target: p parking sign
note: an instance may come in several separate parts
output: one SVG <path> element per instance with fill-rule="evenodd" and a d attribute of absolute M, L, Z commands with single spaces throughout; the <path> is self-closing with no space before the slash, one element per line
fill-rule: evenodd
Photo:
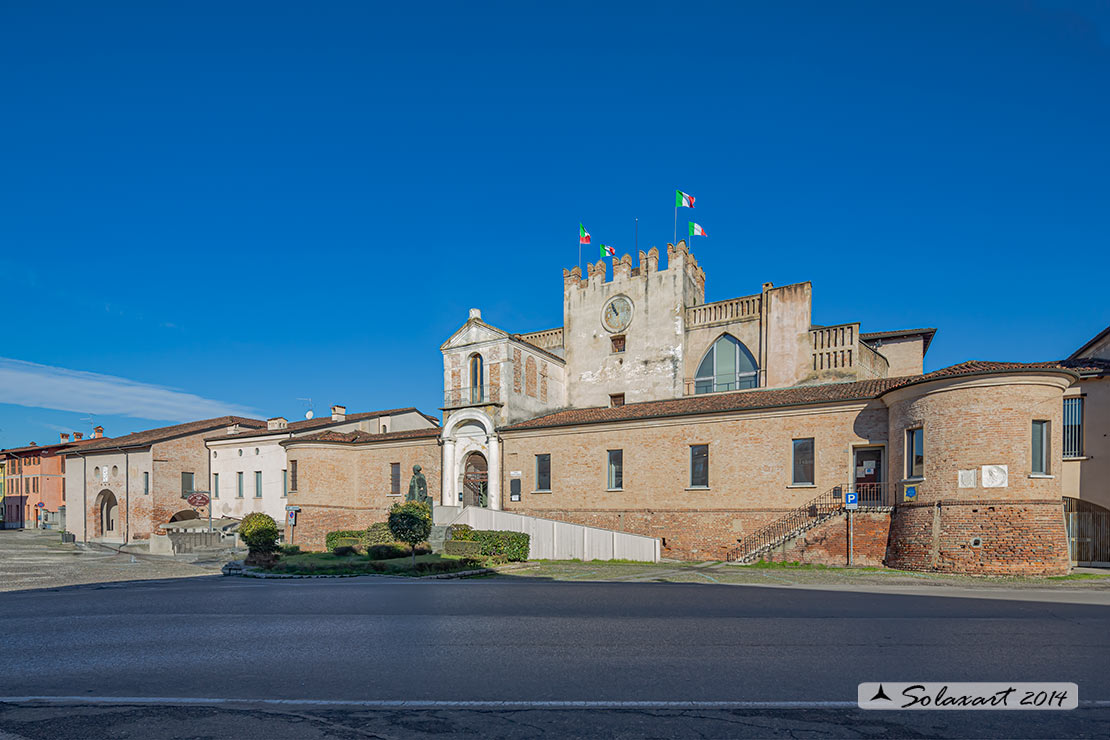
<path fill-rule="evenodd" d="M 845 508 L 851 510 L 858 509 L 858 492 L 847 492 L 845 495 Z"/>

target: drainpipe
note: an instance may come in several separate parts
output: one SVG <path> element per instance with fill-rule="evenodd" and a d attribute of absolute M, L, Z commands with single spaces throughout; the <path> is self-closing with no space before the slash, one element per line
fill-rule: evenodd
<path fill-rule="evenodd" d="M 87 532 L 88 517 L 87 506 L 87 457 L 81 454 L 82 466 L 82 501 L 83 509 L 82 513 L 83 529 L 83 538 L 82 542 L 87 545 L 88 541 Z"/>
<path fill-rule="evenodd" d="M 125 456 L 125 512 L 126 518 L 124 538 L 124 545 L 129 544 L 130 513 L 129 504 L 129 456 L 127 451 L 122 450 Z"/>

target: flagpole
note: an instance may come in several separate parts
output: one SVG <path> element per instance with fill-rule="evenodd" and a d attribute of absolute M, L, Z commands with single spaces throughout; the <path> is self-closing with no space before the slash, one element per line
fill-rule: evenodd
<path fill-rule="evenodd" d="M 638 253 L 638 218 L 635 218 L 634 242 L 634 248 Z"/>
<path fill-rule="evenodd" d="M 677 244 L 677 203 L 675 208 L 674 231 L 674 244 Z"/>

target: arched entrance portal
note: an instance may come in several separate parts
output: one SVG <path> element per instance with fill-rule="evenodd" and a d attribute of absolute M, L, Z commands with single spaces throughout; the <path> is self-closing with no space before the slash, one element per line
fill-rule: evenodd
<path fill-rule="evenodd" d="M 189 509 L 187 510 L 183 510 L 176 513 L 170 518 L 170 523 L 181 521 L 197 519 L 200 517 L 195 510 Z"/>
<path fill-rule="evenodd" d="M 486 458 L 481 453 L 473 452 L 465 458 L 462 488 L 464 506 L 473 506 L 488 507 L 488 470 Z"/>
<path fill-rule="evenodd" d="M 98 496 L 97 508 L 98 512 L 98 520 L 95 535 L 101 537 L 114 537 L 118 535 L 118 502 L 114 494 L 108 490 L 103 490 Z"/>

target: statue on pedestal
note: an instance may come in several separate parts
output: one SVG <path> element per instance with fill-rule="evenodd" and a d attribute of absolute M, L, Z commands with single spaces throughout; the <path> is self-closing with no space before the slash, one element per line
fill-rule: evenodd
<path fill-rule="evenodd" d="M 422 472 L 421 466 L 417 464 L 413 466 L 413 474 L 411 478 L 408 493 L 406 497 L 406 501 L 414 501 L 426 504 L 430 510 L 433 506 L 433 500 L 428 494 L 426 479 Z"/>

